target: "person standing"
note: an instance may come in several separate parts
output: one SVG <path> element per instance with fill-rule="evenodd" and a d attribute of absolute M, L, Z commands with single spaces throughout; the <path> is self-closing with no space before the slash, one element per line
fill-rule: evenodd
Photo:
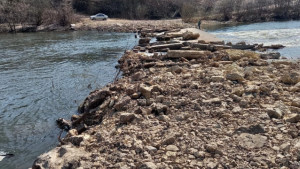
<path fill-rule="evenodd" d="M 201 20 L 199 20 L 198 23 L 198 29 L 201 29 Z"/>

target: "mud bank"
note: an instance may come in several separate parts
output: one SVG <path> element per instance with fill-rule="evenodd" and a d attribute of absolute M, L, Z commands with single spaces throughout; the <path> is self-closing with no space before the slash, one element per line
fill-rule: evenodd
<path fill-rule="evenodd" d="M 184 33 L 168 31 L 163 34 L 142 33 L 143 37 L 153 36 L 157 37 L 159 41 L 149 45 L 149 38 L 142 38 L 139 45 L 131 51 L 127 51 L 119 61 L 118 66 L 123 73 L 123 77 L 108 85 L 102 89 L 91 92 L 78 109 L 79 115 L 73 115 L 70 121 L 59 119 L 61 127 L 68 130 L 67 136 L 59 141 L 61 145 L 47 153 L 40 156 L 33 164 L 33 169 L 52 168 L 139 168 L 147 169 L 170 168 L 300 168 L 300 152 L 300 68 L 299 61 L 281 60 L 265 60 L 266 56 L 250 51 L 235 49 L 218 41 L 207 42 L 203 40 L 194 41 L 202 36 L 194 32 Z"/>

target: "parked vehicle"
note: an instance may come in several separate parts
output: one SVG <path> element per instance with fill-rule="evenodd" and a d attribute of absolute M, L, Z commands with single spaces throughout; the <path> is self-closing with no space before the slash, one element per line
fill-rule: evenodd
<path fill-rule="evenodd" d="M 100 13 L 98 13 L 98 14 L 90 16 L 90 19 L 93 20 L 107 20 L 108 18 L 108 16 L 104 14 Z"/>

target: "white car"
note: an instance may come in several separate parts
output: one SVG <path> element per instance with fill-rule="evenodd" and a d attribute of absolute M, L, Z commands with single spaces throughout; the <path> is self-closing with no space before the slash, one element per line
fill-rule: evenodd
<path fill-rule="evenodd" d="M 103 20 L 107 20 L 108 18 L 108 16 L 104 14 L 100 13 L 98 13 L 98 14 L 90 16 L 90 19 L 93 20 L 98 20 L 96 19 Z"/>

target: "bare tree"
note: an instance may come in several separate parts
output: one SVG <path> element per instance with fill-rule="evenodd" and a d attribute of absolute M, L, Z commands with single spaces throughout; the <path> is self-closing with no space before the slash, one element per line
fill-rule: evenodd
<path fill-rule="evenodd" d="M 0 3 L 0 24 L 4 23 L 4 4 L 1 0 Z"/>
<path fill-rule="evenodd" d="M 220 14 L 221 16 L 221 20 L 223 20 L 227 21 L 231 19 L 232 17 L 232 13 L 234 12 L 234 8 L 233 3 L 234 5 L 234 0 L 219 0 L 221 1 L 217 1 L 215 8 L 216 12 Z"/>
<path fill-rule="evenodd" d="M 45 11 L 51 7 L 50 2 L 51 1 L 45 0 L 31 0 L 30 2 L 29 15 L 28 22 L 30 22 L 37 26 L 39 26 L 43 23 L 43 19 L 44 11 Z"/>
<path fill-rule="evenodd" d="M 16 28 L 17 24 L 24 24 L 26 21 L 28 15 L 28 11 L 29 5 L 24 1 L 26 0 L 13 1 L 15 0 L 6 0 L 8 1 L 3 1 L 2 4 L 1 13 L 3 22 L 8 24 L 11 33 L 12 32 L 16 32 Z"/>
<path fill-rule="evenodd" d="M 300 9 L 299 11 L 300 7 L 300 0 L 295 0 L 294 2 L 293 11 L 295 16 L 294 17 L 295 19 L 299 19 L 300 17 Z"/>
<path fill-rule="evenodd" d="M 201 3 L 201 7 L 204 13 L 207 14 L 211 13 L 213 11 L 215 4 L 216 1 L 208 0 L 203 0 Z"/>
<path fill-rule="evenodd" d="M 192 22 L 194 17 L 196 16 L 197 12 L 197 8 L 195 8 L 195 6 L 191 4 L 184 4 L 182 7 L 181 11 L 181 15 L 184 22 Z"/>

